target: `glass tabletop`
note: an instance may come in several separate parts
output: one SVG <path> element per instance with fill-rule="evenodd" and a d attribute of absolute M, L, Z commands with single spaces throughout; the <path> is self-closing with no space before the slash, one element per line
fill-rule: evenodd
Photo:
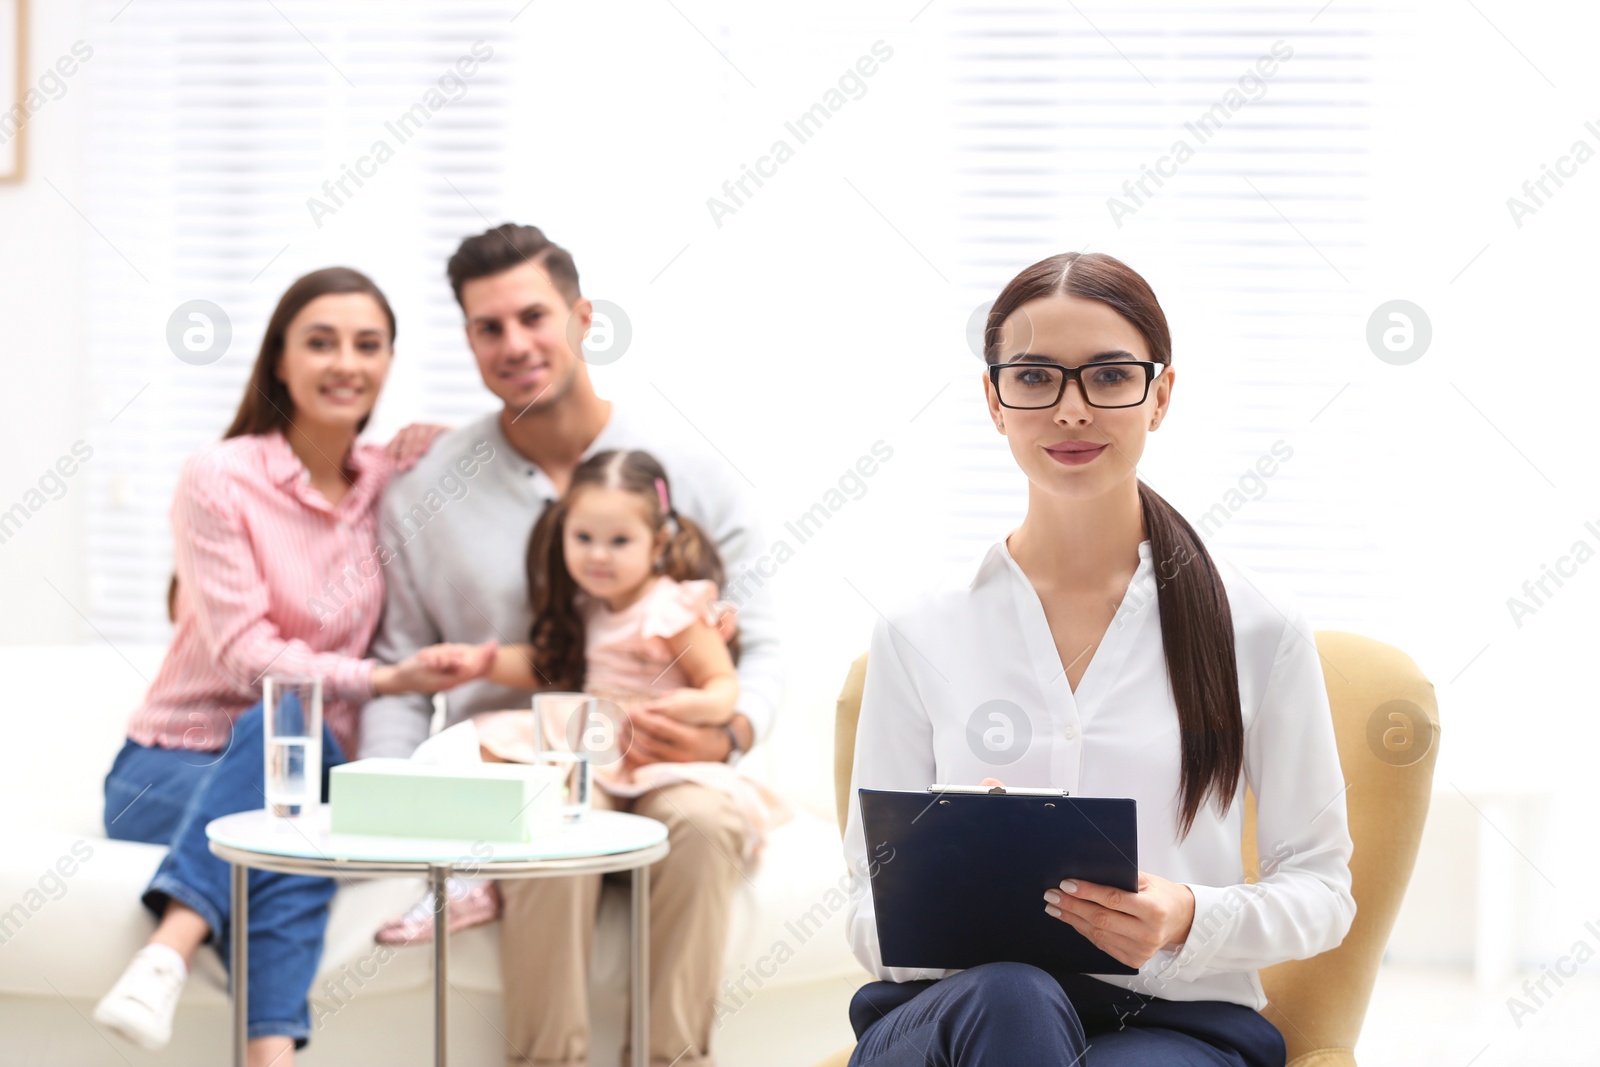
<path fill-rule="evenodd" d="M 576 820 L 565 822 L 556 833 L 529 842 L 387 837 L 333 833 L 329 829 L 330 806 L 325 804 L 298 818 L 278 818 L 261 808 L 215 819 L 206 826 L 207 839 L 229 848 L 266 855 L 339 862 L 449 863 L 459 865 L 487 865 L 508 861 L 529 862 L 618 855 L 648 849 L 666 840 L 667 830 L 663 823 L 643 816 L 604 810 L 590 810 Z"/>

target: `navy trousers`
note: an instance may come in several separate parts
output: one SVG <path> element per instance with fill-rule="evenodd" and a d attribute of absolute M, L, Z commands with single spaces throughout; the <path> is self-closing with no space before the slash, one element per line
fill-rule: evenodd
<path fill-rule="evenodd" d="M 1083 975 L 1053 975 L 1029 964 L 993 963 L 971 968 L 942 980 L 867 983 L 852 998 L 849 1016 L 859 1042 L 849 1061 L 850 1067 L 1235 1067 L 1284 1067 L 1287 1052 L 1280 1032 L 1257 1011 L 1238 1004 L 1214 1001 L 1181 1002 L 1142 994 Z"/>

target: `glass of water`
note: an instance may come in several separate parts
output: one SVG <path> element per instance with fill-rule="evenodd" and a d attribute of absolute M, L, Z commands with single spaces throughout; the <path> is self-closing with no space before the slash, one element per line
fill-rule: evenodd
<path fill-rule="evenodd" d="M 566 692 L 548 691 L 535 693 L 532 698 L 533 725 L 533 745 L 535 753 L 541 758 L 547 753 L 573 751 L 568 739 L 568 725 L 576 711 L 590 697 L 580 692 Z"/>
<path fill-rule="evenodd" d="M 532 698 L 534 745 L 538 761 L 563 768 L 566 796 L 562 811 L 566 819 L 577 819 L 590 809 L 591 762 L 583 744 L 585 726 L 595 702 L 588 694 L 568 692 L 541 692 Z"/>
<path fill-rule="evenodd" d="M 322 755 L 322 687 L 320 678 L 269 674 L 264 681 L 264 704 L 265 794 L 267 811 L 276 817 L 296 817 L 317 809 L 320 802 Z"/>

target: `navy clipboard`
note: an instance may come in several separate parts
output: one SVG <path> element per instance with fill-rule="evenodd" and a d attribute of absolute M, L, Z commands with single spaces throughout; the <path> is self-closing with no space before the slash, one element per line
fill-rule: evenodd
<path fill-rule="evenodd" d="M 871 880 L 881 960 L 886 966 L 959 970 L 990 962 L 1024 962 L 1055 973 L 1136 974 L 1138 970 L 1101 951 L 1068 924 L 1045 913 L 1044 892 L 1070 876 L 1137 892 L 1136 802 L 1130 798 L 1071 797 L 1062 792 L 941 791 L 915 792 L 861 788 L 859 794 L 868 854 L 893 857 L 879 862 Z"/>

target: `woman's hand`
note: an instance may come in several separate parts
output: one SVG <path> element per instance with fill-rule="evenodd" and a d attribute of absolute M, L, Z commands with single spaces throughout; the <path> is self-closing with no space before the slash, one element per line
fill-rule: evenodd
<path fill-rule="evenodd" d="M 1045 891 L 1046 912 L 1072 926 L 1097 947 L 1126 965 L 1139 968 L 1160 950 L 1168 946 L 1179 947 L 1187 940 L 1194 917 L 1195 899 L 1188 887 L 1140 870 L 1136 893 L 1079 879 L 1062 881 L 1060 887 Z"/>
<path fill-rule="evenodd" d="M 1179 947 L 1186 942 L 1194 919 L 1195 903 L 1192 891 L 1186 886 L 1140 870 L 1136 893 L 1079 879 L 1066 879 L 1057 887 L 1045 891 L 1046 913 L 1067 923 L 1104 952 L 1128 966 L 1139 968 L 1165 946 Z M 982 779 L 981 786 L 1003 786 L 1003 782 L 993 777 Z"/>
<path fill-rule="evenodd" d="M 380 695 L 407 693 L 433 694 L 481 677 L 487 673 L 493 663 L 498 646 L 493 641 L 482 645 L 440 645 L 421 650 L 396 665 L 379 664 L 372 669 L 373 690 Z"/>
<path fill-rule="evenodd" d="M 385 447 L 386 452 L 395 460 L 397 471 L 409 471 L 429 449 L 438 437 L 451 428 L 436 424 L 414 423 L 402 428 Z"/>
<path fill-rule="evenodd" d="M 478 677 L 492 662 L 497 646 L 494 641 L 480 645 L 453 643 L 443 643 L 418 650 L 414 658 L 423 666 L 431 670 L 446 672 L 467 672 L 478 671 L 471 677 Z"/>

